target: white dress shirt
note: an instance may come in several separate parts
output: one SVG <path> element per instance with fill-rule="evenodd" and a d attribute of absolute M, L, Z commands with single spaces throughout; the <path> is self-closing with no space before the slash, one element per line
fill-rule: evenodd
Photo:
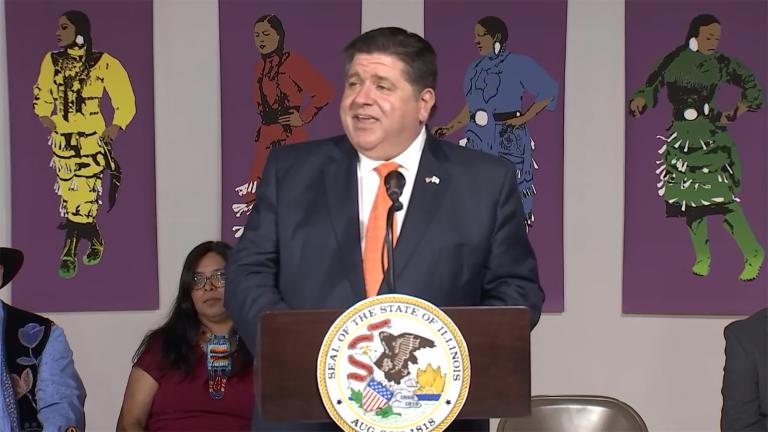
<path fill-rule="evenodd" d="M 357 167 L 358 185 L 359 221 L 360 231 L 361 251 L 364 251 L 367 223 L 381 180 L 375 169 L 379 165 L 387 161 L 375 161 L 358 152 L 359 157 Z M 397 232 L 398 237 L 402 230 L 402 225 L 408 209 L 409 203 L 426 138 L 426 130 L 424 126 L 416 139 L 412 142 L 406 150 L 390 161 L 400 164 L 399 170 L 404 176 L 406 180 L 405 186 L 400 198 L 403 209 L 395 213 Z"/>

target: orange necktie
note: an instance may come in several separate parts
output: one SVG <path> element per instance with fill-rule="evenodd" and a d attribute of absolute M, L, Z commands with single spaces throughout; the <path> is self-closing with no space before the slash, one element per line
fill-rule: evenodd
<path fill-rule="evenodd" d="M 400 167 L 396 162 L 387 162 L 379 165 L 374 169 L 380 178 L 378 190 L 367 222 L 363 258 L 363 268 L 367 298 L 377 295 L 384 276 L 382 268 L 382 259 L 386 229 L 386 220 L 387 212 L 392 203 L 387 195 L 384 180 L 386 175 Z M 393 219 L 393 248 L 397 238 L 397 215 Z M 386 255 L 383 260 L 386 266 Z"/>

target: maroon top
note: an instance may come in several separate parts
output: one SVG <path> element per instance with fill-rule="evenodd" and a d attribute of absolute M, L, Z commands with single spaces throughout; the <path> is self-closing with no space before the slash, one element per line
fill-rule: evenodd
<path fill-rule="evenodd" d="M 134 365 L 148 373 L 159 385 L 151 406 L 146 426 L 148 431 L 249 431 L 251 427 L 252 412 L 254 404 L 254 394 L 253 369 L 252 365 L 237 375 L 227 380 L 224 397 L 218 400 L 211 398 L 208 391 L 208 374 L 206 362 L 201 348 L 195 351 L 199 358 L 190 376 L 185 379 L 181 370 L 169 370 L 161 368 L 160 345 L 158 341 L 151 341 Z"/>

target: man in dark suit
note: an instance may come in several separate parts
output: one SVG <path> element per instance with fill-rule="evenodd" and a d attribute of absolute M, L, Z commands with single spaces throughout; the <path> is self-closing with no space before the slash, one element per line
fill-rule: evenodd
<path fill-rule="evenodd" d="M 371 295 L 391 293 L 391 287 L 382 281 L 380 262 L 383 235 L 374 233 L 385 225 L 380 208 L 385 170 L 397 169 L 407 178 L 396 223 L 397 240 L 394 255 L 397 292 L 424 299 L 438 306 L 521 305 L 531 309 L 531 328 L 538 322 L 544 297 L 539 281 L 535 256 L 528 241 L 514 165 L 500 159 L 438 140 L 426 132 L 425 125 L 435 102 L 436 55 L 430 44 L 419 36 L 398 28 L 382 28 L 360 35 L 345 48 L 347 75 L 340 111 L 345 136 L 283 147 L 271 151 L 244 234 L 230 257 L 225 304 L 246 344 L 258 356 L 257 323 L 262 311 L 278 309 L 345 309 Z M 266 430 L 277 426 L 261 423 L 256 412 L 253 428 Z M 476 424 L 466 423 L 467 430 L 475 430 Z"/>
<path fill-rule="evenodd" d="M 724 372 L 722 390 L 723 401 L 721 427 L 722 431 L 768 431 L 768 308 L 764 308 L 746 319 L 733 322 L 726 327 L 724 333 L 726 343 Z"/>

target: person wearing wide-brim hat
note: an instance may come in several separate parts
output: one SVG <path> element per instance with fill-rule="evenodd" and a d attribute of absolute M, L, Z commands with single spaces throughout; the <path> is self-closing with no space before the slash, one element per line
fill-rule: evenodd
<path fill-rule="evenodd" d="M 17 308 L 0 301 L 0 326 L 2 337 L 0 343 L 3 363 L 0 367 L 0 389 L 3 393 L 0 405 L 0 430 L 13 432 L 31 430 L 60 430 L 75 431 L 84 430 L 85 424 L 84 405 L 86 394 L 81 380 L 75 368 L 72 353 L 62 328 L 45 317 Z M 20 271 L 24 261 L 24 254 L 19 249 L 0 247 L 0 289 L 11 282 Z"/>
<path fill-rule="evenodd" d="M 0 247 L 0 264 L 3 268 L 2 275 L 1 273 L 0 288 L 1 288 L 8 284 L 13 279 L 20 269 L 24 260 L 24 255 L 20 250 L 11 248 Z"/>

